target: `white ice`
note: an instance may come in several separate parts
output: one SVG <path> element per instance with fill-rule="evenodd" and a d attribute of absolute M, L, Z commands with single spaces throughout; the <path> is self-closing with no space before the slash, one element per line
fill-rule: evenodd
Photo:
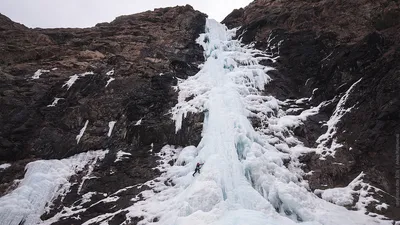
<path fill-rule="evenodd" d="M 34 79 L 39 79 L 42 74 L 45 73 L 49 73 L 50 71 L 51 70 L 38 69 L 31 78 Z"/>
<path fill-rule="evenodd" d="M 59 98 L 55 97 L 53 102 L 52 103 L 52 104 L 46 106 L 49 107 L 55 107 L 59 101 L 60 100 L 65 98 Z"/>
<path fill-rule="evenodd" d="M 115 73 L 114 69 L 111 70 L 106 73 L 107 76 L 111 76 L 114 75 L 114 71 Z"/>
<path fill-rule="evenodd" d="M 74 84 L 77 79 L 78 81 L 79 75 L 75 74 L 76 75 L 70 76 L 70 79 L 61 87 L 63 87 L 67 86 L 67 90 L 69 90 L 73 84 Z"/>
<path fill-rule="evenodd" d="M 10 167 L 12 165 L 8 163 L 3 163 L 5 164 L 0 164 L 0 170 L 4 170 Z"/>
<path fill-rule="evenodd" d="M 76 136 L 77 144 L 78 144 L 84 133 L 86 129 L 89 122 L 89 120 L 86 120 L 84 127 L 80 130 L 80 133 Z"/>
<path fill-rule="evenodd" d="M 142 121 L 143 118 L 142 118 L 136 122 L 135 125 L 136 126 L 141 125 Z"/>
<path fill-rule="evenodd" d="M 109 79 L 106 84 L 105 87 L 107 87 L 111 82 L 115 80 L 115 78 L 111 78 L 113 77 L 109 78 Z"/>
<path fill-rule="evenodd" d="M 182 149 L 171 146 L 165 146 L 158 155 L 162 158 L 158 168 L 162 173 L 161 177 L 147 183 L 152 189 L 141 192 L 145 200 L 135 203 L 129 210 L 128 216 L 144 218 L 137 224 L 174 225 L 219 225 L 244 224 L 248 225 L 271 224 L 322 224 L 326 225 L 349 224 L 386 224 L 381 220 L 364 215 L 361 211 L 351 211 L 319 198 L 315 194 L 310 192 L 306 181 L 302 179 L 304 174 L 297 156 L 313 150 L 307 148 L 293 136 L 291 129 L 300 125 L 308 116 L 316 114 L 322 105 L 304 111 L 298 116 L 287 116 L 280 106 L 288 103 L 281 102 L 270 96 L 262 96 L 262 91 L 270 79 L 266 72 L 274 69 L 259 64 L 259 60 L 271 58 L 268 54 L 242 45 L 238 40 L 232 40 L 236 30 L 229 30 L 214 20 L 207 19 L 206 33 L 202 34 L 197 41 L 203 47 L 206 60 L 199 73 L 185 80 L 179 80 L 177 88 L 179 92 L 178 102 L 171 112 L 176 123 L 176 132 L 181 128 L 183 118 L 189 113 L 204 113 L 204 122 L 201 142 L 197 147 L 189 146 Z M 249 118 L 255 118 L 264 121 L 260 129 L 254 129 Z M 192 175 L 197 162 L 204 163 L 200 174 Z M 173 167 L 167 162 L 175 161 Z"/>
<path fill-rule="evenodd" d="M 83 177 L 79 187 L 78 188 L 78 194 L 80 194 L 84 184 L 86 180 L 98 178 L 94 176 L 92 176 L 92 173 L 95 167 L 96 161 L 92 161 L 94 162 L 88 164 L 87 168 L 87 172 L 85 176 Z M 105 155 L 106 154 L 110 151 L 108 149 L 102 152 L 104 153 L 104 154 L 101 159 L 103 159 Z"/>
<path fill-rule="evenodd" d="M 71 176 L 84 169 L 87 164 L 96 162 L 103 159 L 107 151 L 91 151 L 60 160 L 40 160 L 29 163 L 26 167 L 26 172 L 24 177 L 15 190 L 0 198 L 0 225 L 18 225 L 22 220 L 26 220 L 24 224 L 29 225 L 37 224 L 41 222 L 40 217 L 45 212 L 51 201 L 64 194 L 69 190 L 71 183 L 68 181 Z"/>
<path fill-rule="evenodd" d="M 123 159 L 128 158 L 126 157 L 133 155 L 130 153 L 125 152 L 121 150 L 117 152 L 116 158 L 114 162 L 122 161 Z"/>
<path fill-rule="evenodd" d="M 110 137 L 112 133 L 114 127 L 116 123 L 116 121 L 110 121 L 108 125 L 109 127 L 108 133 L 107 136 Z"/>
<path fill-rule="evenodd" d="M 336 139 L 337 125 L 338 123 L 345 114 L 351 111 L 353 107 L 347 108 L 346 110 L 345 105 L 347 100 L 354 87 L 362 80 L 362 78 L 357 81 L 352 84 L 352 85 L 345 93 L 340 99 L 336 107 L 334 112 L 328 121 L 324 125 L 328 127 L 326 133 L 322 134 L 317 140 L 318 145 L 315 152 L 321 155 L 320 159 L 324 159 L 328 156 L 335 156 L 336 149 L 342 147 L 342 144 L 338 143 Z"/>
<path fill-rule="evenodd" d="M 379 200 L 375 199 L 373 196 L 374 193 L 384 192 L 384 191 L 369 184 L 362 180 L 365 175 L 362 171 L 356 178 L 345 187 L 341 187 L 322 190 L 318 189 L 313 192 L 321 195 L 322 199 L 333 203 L 338 205 L 345 206 L 351 206 L 354 200 L 354 196 L 357 196 L 357 201 L 355 205 L 356 209 L 357 209 L 361 212 L 368 214 L 367 208 L 372 202 L 377 204 L 376 208 L 379 210 L 388 206 L 384 203 L 380 204 Z M 383 218 L 385 217 L 378 215 L 374 215 L 379 218 Z"/>
<path fill-rule="evenodd" d="M 92 75 L 95 73 L 91 72 L 87 72 L 80 74 L 76 74 L 72 76 L 69 77 L 71 78 L 67 81 L 66 82 L 62 87 L 63 87 L 67 86 L 67 90 L 69 90 L 71 87 L 79 78 L 84 77 L 87 75 Z"/>

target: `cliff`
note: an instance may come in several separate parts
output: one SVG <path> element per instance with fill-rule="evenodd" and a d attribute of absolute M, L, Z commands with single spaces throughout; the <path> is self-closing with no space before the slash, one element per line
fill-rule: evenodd
<path fill-rule="evenodd" d="M 214 137 L 216 142 L 231 138 L 223 128 L 211 136 L 207 131 L 211 105 L 210 80 L 217 79 L 221 68 L 204 65 L 204 60 L 249 52 L 252 58 L 248 62 L 238 56 L 224 61 L 223 73 L 236 72 L 242 67 L 255 76 L 259 73 L 253 67 L 267 71 L 266 85 L 259 88 L 251 77 L 232 79 L 252 86 L 244 89 L 252 94 L 256 88 L 263 97 L 246 105 L 244 109 L 257 137 L 249 137 L 256 145 L 260 144 L 257 135 L 269 137 L 264 143 L 280 156 L 273 160 L 279 166 L 276 171 L 262 170 L 267 175 L 279 177 L 281 170 L 295 173 L 287 182 L 300 186 L 315 197 L 364 214 L 388 221 L 400 220 L 400 210 L 395 207 L 396 185 L 395 181 L 396 135 L 400 133 L 400 45 L 397 39 L 400 34 L 400 7 L 398 2 L 386 0 L 362 0 L 346 1 L 324 0 L 256 0 L 244 8 L 236 9 L 221 22 L 230 28 L 237 28 L 235 40 L 210 42 L 211 36 L 202 36 L 204 40 L 196 40 L 206 29 L 206 15 L 188 6 L 164 8 L 131 15 L 121 16 L 109 23 L 101 23 L 92 28 L 78 29 L 30 29 L 0 14 L 0 203 L 19 193 L 34 193 L 38 190 L 14 192 L 23 185 L 33 181 L 44 181 L 46 188 L 55 190 L 45 198 L 40 211 L 25 211 L 14 215 L 12 210 L 0 207 L 0 222 L 3 216 L 11 224 L 28 224 L 33 220 L 30 216 L 36 213 L 44 224 L 64 225 L 77 224 L 136 224 L 145 220 L 149 223 L 157 223 L 170 212 L 164 212 L 147 218 L 130 215 L 134 207 L 149 198 L 146 189 L 158 194 L 175 186 L 183 173 L 192 178 L 191 166 L 201 154 L 192 157 L 193 149 L 204 149 L 205 137 Z M 271 203 L 274 212 L 296 222 L 308 221 L 301 209 L 289 208 L 282 198 L 264 196 L 275 192 L 260 191 L 245 159 L 254 157 L 260 150 L 245 154 L 246 145 L 235 137 L 235 148 L 249 184 Z M 182 86 L 184 82 L 199 73 L 212 74 L 205 83 Z M 213 106 L 230 113 L 223 105 L 233 101 L 230 97 Z M 199 203 L 199 210 L 205 213 L 213 212 L 208 205 Z M 206 175 L 215 178 L 224 173 L 219 171 L 208 174 L 205 167 Z M 171 167 L 178 175 L 167 177 L 167 169 Z M 213 193 L 213 189 L 206 186 L 203 196 Z M 29 208 L 30 204 L 20 200 L 17 205 Z M 173 198 L 172 193 L 158 196 L 162 199 Z M 350 195 L 350 201 L 340 201 L 344 194 Z M 235 121 L 235 130 L 244 129 L 239 122 Z M 191 183 L 182 188 L 182 193 L 188 187 L 199 187 Z M 182 117 L 182 126 L 178 130 L 176 124 Z M 224 186 L 221 192 L 225 200 L 227 194 Z M 187 110 L 175 117 L 174 111 Z M 285 124 L 277 128 L 276 120 Z M 207 199 L 211 202 L 217 201 L 215 196 Z M 183 147 L 188 155 L 180 155 Z M 25 180 L 36 171 L 30 181 Z M 206 44 L 215 45 L 208 50 Z M 188 202 L 197 196 L 190 195 Z M 187 95 L 179 95 L 183 89 Z M 215 83 L 223 86 L 222 80 Z"/>

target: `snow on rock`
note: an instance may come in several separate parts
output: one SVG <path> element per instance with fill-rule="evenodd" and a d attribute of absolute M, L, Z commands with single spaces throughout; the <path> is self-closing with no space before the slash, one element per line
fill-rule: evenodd
<path fill-rule="evenodd" d="M 150 147 L 151 147 L 149 151 L 150 152 L 152 153 L 154 148 L 154 143 L 151 143 Z"/>
<path fill-rule="evenodd" d="M 67 90 L 69 90 L 71 86 L 75 83 L 76 79 L 77 81 L 79 77 L 80 76 L 76 74 L 72 76 L 70 76 L 70 79 L 61 87 L 63 87 L 67 86 Z"/>
<path fill-rule="evenodd" d="M 59 98 L 55 97 L 53 102 L 52 103 L 52 104 L 46 106 L 49 107 L 55 107 L 59 101 L 60 100 L 65 99 L 63 98 Z"/>
<path fill-rule="evenodd" d="M 142 121 L 143 118 L 142 118 L 136 122 L 135 125 L 136 126 L 141 125 Z"/>
<path fill-rule="evenodd" d="M 114 75 L 114 71 L 115 73 L 114 69 L 111 70 L 106 73 L 107 76 L 111 76 Z"/>
<path fill-rule="evenodd" d="M 159 169 L 163 175 L 145 184 L 153 190 L 145 190 L 140 194 L 144 199 L 127 208 L 129 218 L 143 218 L 138 224 L 168 225 L 173 224 L 177 225 L 194 224 L 198 225 L 263 224 L 317 224 L 331 225 L 342 224 L 386 224 L 382 220 L 365 215 L 359 211 L 352 211 L 319 198 L 309 191 L 307 182 L 302 179 L 304 173 L 298 158 L 302 153 L 314 150 L 306 147 L 292 135 L 292 128 L 300 125 L 305 118 L 318 112 L 320 106 L 305 110 L 296 116 L 288 116 L 280 107 L 286 103 L 277 100 L 271 96 L 262 96 L 262 91 L 270 79 L 266 72 L 274 69 L 260 65 L 259 61 L 270 58 L 268 54 L 243 45 L 237 40 L 232 40 L 237 30 L 229 30 L 214 20 L 206 19 L 206 34 L 201 34 L 197 42 L 203 47 L 206 61 L 197 74 L 185 80 L 178 80 L 177 90 L 179 90 L 178 104 L 170 111 L 176 124 L 176 132 L 181 128 L 182 120 L 189 112 L 196 113 L 203 112 L 205 116 L 201 141 L 197 147 L 176 148 L 172 146 L 166 146 L 157 154 L 161 159 Z M 248 119 L 252 117 L 262 120 L 261 128 L 254 129 Z M 204 163 L 200 173 L 193 176 L 193 172 L 198 162 Z"/>
<path fill-rule="evenodd" d="M 133 154 L 125 152 L 121 150 L 117 152 L 116 158 L 114 162 L 122 161 L 124 159 L 128 156 L 130 156 Z"/>
<path fill-rule="evenodd" d="M 333 203 L 342 206 L 347 206 L 352 204 L 354 199 L 353 194 L 357 192 L 353 190 L 356 187 L 351 184 L 347 185 L 349 186 L 344 187 L 334 188 L 323 190 L 318 189 L 313 192 L 316 194 L 320 194 L 322 199 Z"/>
<path fill-rule="evenodd" d="M 86 175 L 83 177 L 79 187 L 78 188 L 78 194 L 80 193 L 83 186 L 86 180 L 98 178 L 94 176 L 91 176 L 92 171 L 93 172 L 95 165 L 96 162 L 94 161 L 88 165 L 88 169 Z M 104 151 L 104 154 L 101 159 L 103 159 L 105 155 L 106 154 L 110 151 L 108 149 Z"/>
<path fill-rule="evenodd" d="M 310 98 L 303 98 L 296 100 L 295 103 L 298 104 L 302 104 L 310 100 L 308 99 Z"/>
<path fill-rule="evenodd" d="M 86 120 L 84 127 L 80 130 L 80 133 L 76 136 L 77 144 L 78 144 L 84 133 L 86 129 L 89 122 L 89 120 Z"/>
<path fill-rule="evenodd" d="M 110 137 L 112 133 L 114 127 L 117 121 L 110 121 L 108 125 L 109 127 L 108 133 L 107 136 Z"/>
<path fill-rule="evenodd" d="M 10 167 L 12 165 L 8 163 L 3 163 L 5 164 L 0 164 L 0 170 L 4 170 Z"/>
<path fill-rule="evenodd" d="M 87 72 L 80 74 L 76 74 L 72 76 L 70 76 L 70 79 L 61 87 L 63 87 L 67 86 L 67 90 L 69 90 L 71 87 L 79 78 L 84 77 L 87 75 L 92 75 L 95 73 L 91 72 Z"/>
<path fill-rule="evenodd" d="M 375 207 L 376 209 L 381 211 L 383 209 L 387 209 L 389 205 L 385 203 L 381 203 L 383 204 L 380 204 Z"/>
<path fill-rule="evenodd" d="M 316 189 L 314 193 L 321 196 L 321 198 L 332 203 L 343 206 L 352 206 L 355 200 L 354 196 L 357 196 L 358 201 L 355 204 L 355 208 L 364 213 L 368 214 L 367 207 L 372 203 L 379 203 L 379 200 L 373 198 L 372 195 L 376 192 L 383 192 L 382 190 L 371 185 L 363 181 L 363 177 L 365 175 L 362 171 L 353 181 L 349 183 L 349 185 L 345 187 L 333 188 L 324 190 Z M 384 203 L 380 204 L 377 204 L 376 209 L 380 210 L 383 208 L 387 208 L 387 205 Z M 383 217 L 378 215 L 379 218 L 385 218 Z"/>
<path fill-rule="evenodd" d="M 96 195 L 98 193 L 96 192 L 87 192 L 89 193 L 84 193 L 86 194 L 82 195 L 82 199 L 81 204 L 83 204 L 91 201 L 92 196 Z"/>
<path fill-rule="evenodd" d="M 39 160 L 27 164 L 25 176 L 19 184 L 17 188 L 10 193 L 0 198 L 0 224 L 15 225 L 21 224 L 21 220 L 26 222 L 23 224 L 36 224 L 41 223 L 40 217 L 46 210 L 46 205 L 48 207 L 52 200 L 56 199 L 60 195 L 65 194 L 69 189 L 71 185 L 68 180 L 73 175 L 83 170 L 87 164 L 91 163 L 93 164 L 103 159 L 107 151 L 98 150 L 100 151 L 91 151 L 73 156 L 65 159 L 57 160 Z"/>
<path fill-rule="evenodd" d="M 324 125 L 328 127 L 326 133 L 321 135 L 317 140 L 318 145 L 316 149 L 316 153 L 321 155 L 320 159 L 324 159 L 328 156 L 334 156 L 336 149 L 342 147 L 341 143 L 337 143 L 336 136 L 337 129 L 337 125 L 341 118 L 347 113 L 351 111 L 354 106 L 346 109 L 345 106 L 347 100 L 354 87 L 363 79 L 361 78 L 352 85 L 345 93 L 340 99 L 337 105 L 333 114 L 328 121 Z"/>
<path fill-rule="evenodd" d="M 38 69 L 31 78 L 34 79 L 39 79 L 42 74 L 45 73 L 49 73 L 50 71 L 51 70 Z"/>
<path fill-rule="evenodd" d="M 111 78 L 113 77 L 109 78 L 109 79 L 106 84 L 105 87 L 107 87 L 111 82 L 115 80 L 115 78 Z"/>

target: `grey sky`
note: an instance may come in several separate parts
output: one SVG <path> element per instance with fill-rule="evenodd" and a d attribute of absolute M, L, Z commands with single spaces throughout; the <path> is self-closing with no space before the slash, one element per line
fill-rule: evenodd
<path fill-rule="evenodd" d="M 115 17 L 122 15 L 127 15 L 162 7 L 191 4 L 196 9 L 205 13 L 211 18 L 220 21 L 234 9 L 248 5 L 253 0 L 139 0 L 71 0 L 0 0 L 0 12 L 15 21 L 23 24 L 29 27 L 87 27 L 94 26 L 96 23 L 112 21 Z"/>

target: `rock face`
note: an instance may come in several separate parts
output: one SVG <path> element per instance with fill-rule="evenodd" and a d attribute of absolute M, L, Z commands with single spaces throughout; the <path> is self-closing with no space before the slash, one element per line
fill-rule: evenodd
<path fill-rule="evenodd" d="M 93 204 L 108 195 L 130 185 L 141 184 L 154 178 L 159 172 L 153 169 L 157 164 L 157 153 L 165 144 L 173 144 L 182 146 L 198 144 L 200 137 L 202 117 L 197 115 L 190 116 L 184 120 L 182 130 L 175 134 L 175 123 L 170 119 L 169 110 L 176 104 L 177 94 L 173 88 L 179 78 L 185 78 L 196 73 L 199 65 L 203 60 L 203 50 L 194 41 L 204 29 L 206 15 L 195 10 L 190 6 L 158 9 L 133 15 L 119 17 L 112 22 L 99 24 L 92 28 L 82 29 L 29 29 L 0 15 L 0 103 L 0 164 L 6 162 L 13 165 L 5 170 L 0 170 L 0 196 L 13 187 L 14 179 L 23 177 L 24 167 L 28 162 L 39 159 L 59 159 L 90 150 L 109 149 L 110 152 L 99 166 L 94 169 L 92 174 L 100 178 L 86 181 L 79 192 L 77 183 L 62 201 L 57 199 L 53 210 L 42 219 L 49 218 L 62 210 L 62 206 L 69 207 L 90 190 L 101 193 L 86 204 Z M 113 208 L 105 203 L 91 207 L 86 213 L 77 214 L 82 220 L 68 218 L 62 219 L 55 224 L 80 224 L 84 221 L 107 212 L 112 213 L 125 206 L 135 194 L 128 191 L 118 201 L 118 207 Z M 114 163 L 120 150 L 130 154 L 118 163 Z M 79 183 L 83 176 L 78 174 L 74 179 Z M 114 218 L 124 217 L 122 213 Z M 115 129 L 109 131 L 113 123 Z"/>
<path fill-rule="evenodd" d="M 320 113 L 309 118 L 304 122 L 304 126 L 296 128 L 294 132 L 308 147 L 317 148 L 321 146 L 318 138 L 327 131 L 327 126 L 320 126 L 327 121 L 333 121 L 338 114 L 342 115 L 335 125 L 335 131 L 330 130 L 325 147 L 331 146 L 321 153 L 324 160 L 320 160 L 321 155 L 311 154 L 303 157 L 305 171 L 312 171 L 308 177 L 311 190 L 347 186 L 362 170 L 365 174 L 365 181 L 384 190 L 378 197 L 391 206 L 387 209 L 377 210 L 373 204 L 368 207 L 370 211 L 399 220 L 399 209 L 395 207 L 395 160 L 396 136 L 400 131 L 400 97 L 399 93 L 400 83 L 400 46 L 397 39 L 400 34 L 400 12 L 399 3 L 394 1 L 371 1 L 367 0 L 343 1 L 318 0 L 314 1 L 300 0 L 284 0 L 280 1 L 266 0 L 256 0 L 244 9 L 235 10 L 222 21 L 230 27 L 240 27 L 237 34 L 246 44 L 253 43 L 256 48 L 278 56 L 277 63 L 272 65 L 278 70 L 272 73 L 273 81 L 268 85 L 266 94 L 271 94 L 283 100 L 294 98 L 308 98 L 305 105 L 298 106 L 305 108 L 319 105 L 322 101 L 327 103 L 321 108 Z M 348 96 L 343 104 L 339 101 L 347 92 Z M 336 113 L 340 107 L 344 109 L 343 113 Z M 332 145 L 336 153 L 331 155 Z"/>

